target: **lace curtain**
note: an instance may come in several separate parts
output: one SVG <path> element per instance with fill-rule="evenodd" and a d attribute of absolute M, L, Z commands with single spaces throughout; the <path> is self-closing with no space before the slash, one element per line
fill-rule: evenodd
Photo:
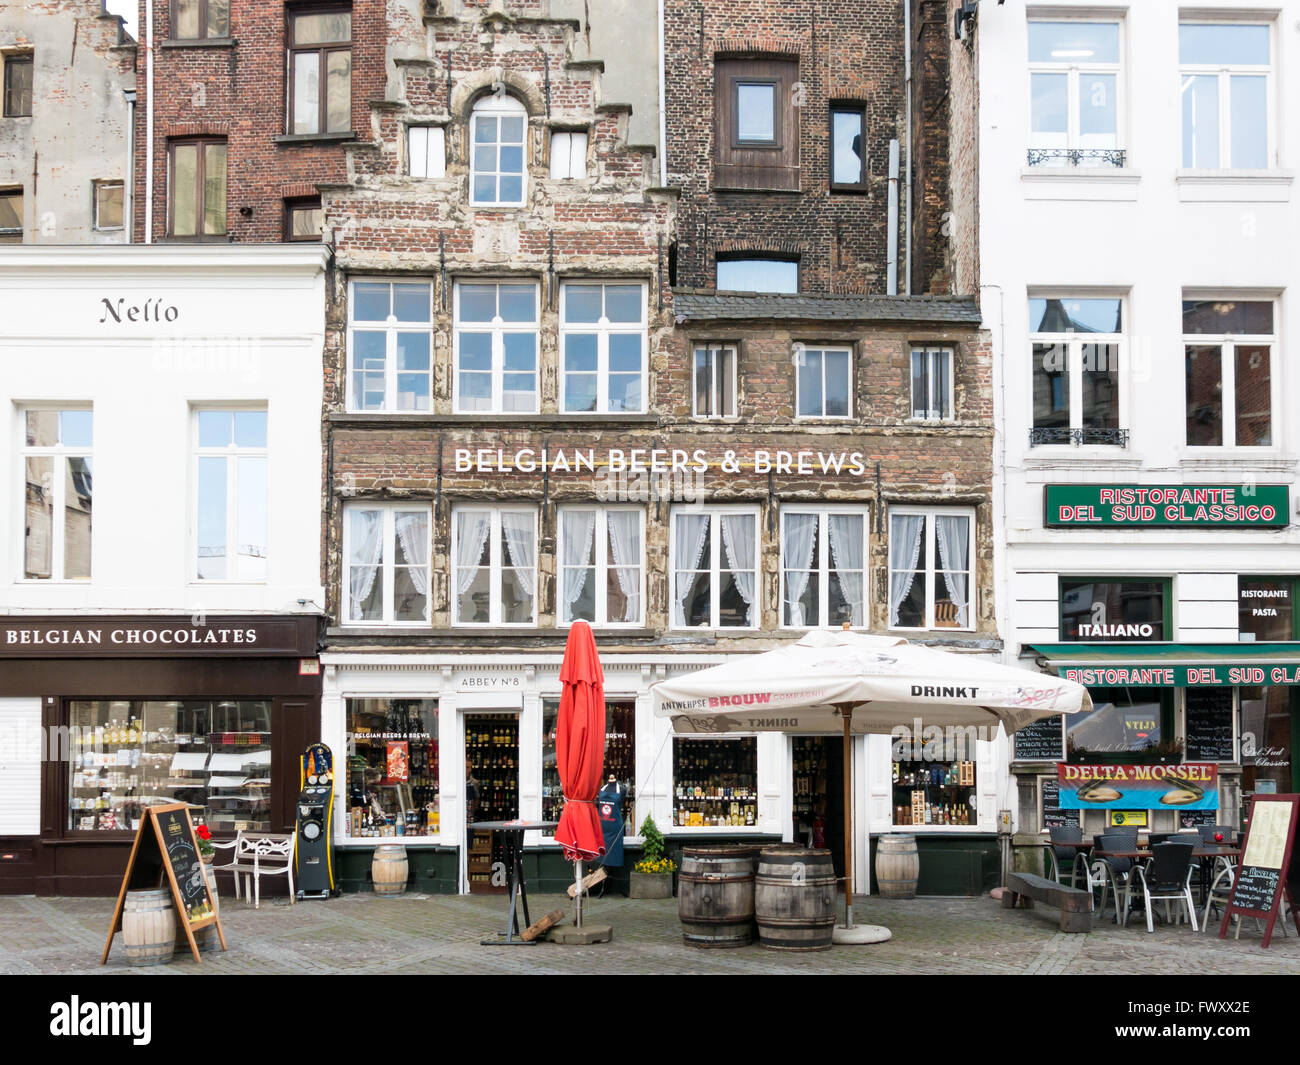
<path fill-rule="evenodd" d="M 850 607 L 850 625 L 861 628 L 867 624 L 864 591 L 864 576 L 865 572 L 863 519 L 860 515 L 830 514 L 828 518 L 828 535 L 832 566 L 839 581 L 842 592 Z"/>
<path fill-rule="evenodd" d="M 362 609 L 372 590 L 379 573 L 382 562 L 382 552 L 383 512 L 376 510 L 354 510 L 349 511 L 350 533 L 349 574 L 350 620 L 363 620 Z"/>
<path fill-rule="evenodd" d="M 477 511 L 457 511 L 456 517 L 455 588 L 458 597 L 464 594 L 474 582 L 490 528 L 490 513 Z"/>
<path fill-rule="evenodd" d="M 676 571 L 674 575 L 674 586 L 671 606 L 673 627 L 686 627 L 686 601 L 691 591 L 703 554 L 708 539 L 710 518 L 708 514 L 678 513 L 675 518 Z"/>
<path fill-rule="evenodd" d="M 782 566 L 785 572 L 785 593 L 789 619 L 788 624 L 795 627 L 803 627 L 810 624 L 805 617 L 802 599 L 811 575 L 810 568 L 815 547 L 819 516 L 815 514 L 787 514 L 785 518 L 782 545 Z M 813 618 L 811 624 L 816 625 L 819 619 Z"/>
<path fill-rule="evenodd" d="M 956 607 L 956 625 L 963 628 L 968 626 L 968 560 L 967 556 L 969 539 L 968 526 L 969 519 L 964 516 L 938 516 L 935 520 L 936 540 L 945 583 L 949 597 Z"/>
<path fill-rule="evenodd" d="M 572 608 L 581 596 L 589 577 L 596 520 L 595 511 L 564 511 L 562 515 L 562 584 L 561 591 L 563 608 L 562 617 L 564 621 L 573 620 Z"/>
<path fill-rule="evenodd" d="M 535 522 L 533 514 L 506 512 L 501 515 L 502 530 L 510 555 L 510 560 L 522 588 L 530 598 L 534 596 L 536 581 L 535 560 Z"/>
<path fill-rule="evenodd" d="M 609 511 L 607 515 L 610 547 L 616 580 L 625 599 L 624 617 L 616 619 L 612 617 L 608 620 L 634 623 L 640 619 L 641 526 L 639 513 L 634 511 Z"/>
<path fill-rule="evenodd" d="M 722 539 L 728 567 L 732 573 L 738 590 L 747 607 L 746 624 L 751 626 L 755 625 L 756 589 L 756 568 L 754 526 L 755 518 L 751 515 L 722 515 L 720 519 Z"/>
<path fill-rule="evenodd" d="M 424 513 L 398 513 L 395 519 L 396 534 L 413 584 L 421 596 L 428 596 L 428 515 Z"/>
<path fill-rule="evenodd" d="M 899 613 L 901 605 L 908 595 L 914 582 L 916 569 L 921 549 L 925 523 L 925 515 L 891 514 L 889 551 L 890 583 L 889 624 L 896 627 L 899 623 Z"/>

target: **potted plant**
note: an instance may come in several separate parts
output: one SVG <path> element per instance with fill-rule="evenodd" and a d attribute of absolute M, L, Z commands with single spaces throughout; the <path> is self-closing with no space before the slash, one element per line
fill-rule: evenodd
<path fill-rule="evenodd" d="M 200 861 L 206 864 L 211 864 L 215 855 L 215 848 L 211 840 L 211 833 L 207 825 L 201 822 L 194 828 L 199 852 Z"/>
<path fill-rule="evenodd" d="M 671 898 L 673 894 L 672 875 L 676 868 L 675 862 L 664 854 L 665 838 L 651 817 L 647 816 L 639 830 L 643 840 L 642 857 L 636 863 L 630 875 L 629 897 L 636 899 L 654 899 Z"/>

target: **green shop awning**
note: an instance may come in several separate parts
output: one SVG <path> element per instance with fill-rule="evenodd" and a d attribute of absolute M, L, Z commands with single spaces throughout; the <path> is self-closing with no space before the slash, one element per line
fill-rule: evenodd
<path fill-rule="evenodd" d="M 1158 642 L 1134 644 L 1078 642 L 1029 645 L 1027 649 L 1047 659 L 1060 676 L 1088 686 L 1183 687 L 1206 687 L 1247 685 L 1300 685 L 1300 642 L 1211 644 Z"/>

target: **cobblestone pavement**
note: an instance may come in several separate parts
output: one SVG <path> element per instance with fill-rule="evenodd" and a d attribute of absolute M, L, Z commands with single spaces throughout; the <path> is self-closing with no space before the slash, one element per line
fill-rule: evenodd
<path fill-rule="evenodd" d="M 1239 941 L 1217 940 L 1217 931 L 1193 933 L 1188 926 L 1160 926 L 1150 935 L 1141 916 L 1124 928 L 1099 921 L 1091 934 L 1060 934 L 1050 909 L 1006 911 L 991 898 L 892 900 L 864 898 L 855 903 L 855 920 L 890 927 L 894 936 L 888 943 L 808 954 L 777 953 L 755 946 L 732 950 L 698 950 L 682 944 L 675 900 L 635 901 L 613 896 L 589 902 L 588 922 L 613 925 L 614 942 L 592 946 L 483 947 L 478 940 L 504 927 L 505 898 L 410 895 L 389 899 L 356 893 L 324 902 L 264 901 L 260 910 L 228 898 L 221 909 L 229 952 L 205 954 L 200 966 L 188 955 L 175 957 L 167 972 L 229 974 L 316 972 L 353 973 L 563 973 L 599 971 L 606 974 L 930 973 L 1085 974 L 1145 973 L 1250 974 L 1300 974 L 1300 937 L 1276 932 L 1270 949 L 1262 950 L 1255 922 L 1246 921 Z M 99 967 L 113 900 L 0 897 L 0 974 L 150 973 L 158 969 L 127 967 L 121 935 L 116 936 L 107 967 Z M 556 895 L 531 898 L 533 917 L 572 903 Z"/>

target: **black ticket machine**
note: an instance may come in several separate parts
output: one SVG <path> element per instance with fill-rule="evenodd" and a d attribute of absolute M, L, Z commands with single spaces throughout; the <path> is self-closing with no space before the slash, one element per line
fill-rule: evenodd
<path fill-rule="evenodd" d="M 300 792 L 296 801 L 295 860 L 295 876 L 298 899 L 325 899 L 336 893 L 333 863 L 333 760 L 330 748 L 322 743 L 313 743 L 300 757 Z"/>

